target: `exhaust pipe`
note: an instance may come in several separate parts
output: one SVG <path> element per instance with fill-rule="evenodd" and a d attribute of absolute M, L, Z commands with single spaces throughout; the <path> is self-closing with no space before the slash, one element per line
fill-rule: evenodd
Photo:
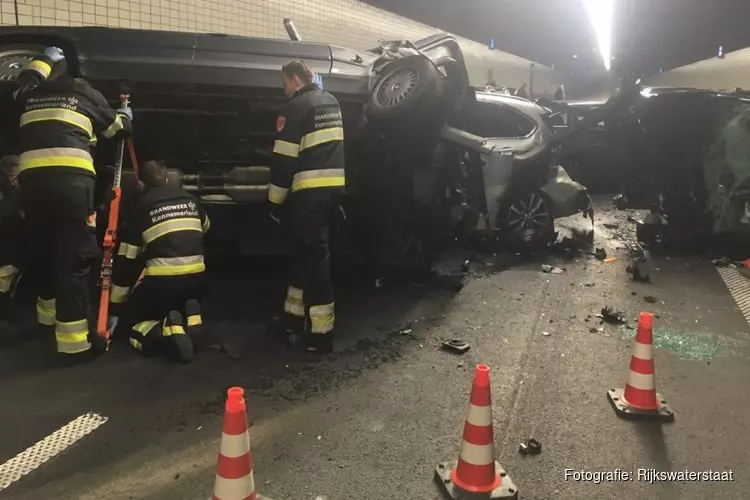
<path fill-rule="evenodd" d="M 288 35 L 292 41 L 303 41 L 293 22 L 290 18 L 285 18 L 283 22 Z"/>

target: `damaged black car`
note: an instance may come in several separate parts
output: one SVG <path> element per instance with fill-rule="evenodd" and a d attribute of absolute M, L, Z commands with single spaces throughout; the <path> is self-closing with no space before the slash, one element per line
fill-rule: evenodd
<path fill-rule="evenodd" d="M 214 221 L 210 238 L 216 248 L 243 254 L 284 252 L 275 228 L 267 222 L 266 205 L 270 161 L 276 118 L 284 102 L 279 68 L 291 59 L 303 59 L 322 79 L 324 88 L 340 100 L 344 120 L 347 162 L 347 197 L 337 231 L 336 250 L 364 255 L 385 272 L 401 273 L 404 269 L 429 270 L 437 253 L 448 244 L 481 231 L 527 241 L 554 239 L 554 219 L 592 210 L 586 188 L 569 177 L 564 169 L 547 155 L 529 155 L 555 136 L 550 110 L 524 98 L 472 89 L 459 43 L 449 35 L 439 34 L 414 42 L 385 42 L 370 51 L 359 51 L 331 45 L 304 42 L 290 21 L 284 21 L 292 41 L 218 35 L 101 28 L 7 27 L 0 36 L 0 113 L 4 120 L 0 155 L 15 152 L 17 120 L 9 90 L 14 79 L 46 45 L 62 47 L 67 59 L 54 70 L 86 79 L 116 106 L 121 93 L 127 92 L 138 117 L 134 140 L 139 159 L 162 159 L 170 168 L 170 180 L 199 197 Z M 96 153 L 97 165 L 113 164 L 114 145 L 101 144 Z M 123 183 L 126 198 L 134 183 L 133 171 L 125 171 Z"/>

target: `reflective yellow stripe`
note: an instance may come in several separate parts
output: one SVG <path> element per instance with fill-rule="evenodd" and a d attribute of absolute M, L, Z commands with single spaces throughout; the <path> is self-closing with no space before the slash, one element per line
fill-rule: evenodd
<path fill-rule="evenodd" d="M 117 114 L 115 119 L 112 123 L 102 134 L 106 138 L 112 138 L 118 132 L 124 128 L 121 115 Z"/>
<path fill-rule="evenodd" d="M 330 303 L 324 305 L 310 306 L 311 333 L 323 334 L 328 333 L 333 330 L 335 321 L 335 312 L 334 303 Z"/>
<path fill-rule="evenodd" d="M 125 287 L 116 285 L 112 285 L 110 296 L 110 303 L 123 303 L 127 301 L 128 295 L 130 291 L 130 287 Z"/>
<path fill-rule="evenodd" d="M 300 145 L 280 140 L 276 140 L 274 144 L 273 153 L 276 153 L 285 156 L 296 158 L 298 157 L 300 149 Z"/>
<path fill-rule="evenodd" d="M 144 246 L 145 246 L 162 236 L 173 232 L 191 230 L 203 232 L 202 225 L 200 219 L 190 217 L 192 218 L 177 218 L 159 223 L 142 232 L 142 238 Z"/>
<path fill-rule="evenodd" d="M 41 298 L 37 298 L 36 306 L 37 318 L 39 323 L 46 326 L 51 326 L 55 325 L 56 307 L 56 301 L 54 298 L 45 300 Z"/>
<path fill-rule="evenodd" d="M 205 233 L 209 231 L 211 224 L 211 222 L 208 216 L 209 215 L 205 215 L 205 219 L 202 226 L 203 232 Z"/>
<path fill-rule="evenodd" d="M 143 350 L 142 343 L 135 339 L 131 337 L 129 339 L 129 343 L 136 349 L 140 351 L 142 351 Z"/>
<path fill-rule="evenodd" d="M 12 283 L 15 277 L 20 271 L 19 269 L 14 266 L 10 265 L 0 266 L 0 293 L 5 293 L 9 292 Z"/>
<path fill-rule="evenodd" d="M 194 256 L 163 258 L 156 258 L 148 260 L 145 265 L 146 268 L 144 274 L 147 276 L 171 276 L 193 274 L 205 271 L 204 257 L 202 255 Z"/>
<path fill-rule="evenodd" d="M 86 116 L 78 112 L 63 108 L 54 108 L 52 109 L 42 109 L 29 111 L 22 114 L 20 120 L 20 126 L 22 127 L 30 123 L 42 121 L 60 121 L 83 129 L 87 134 L 90 139 L 93 135 L 93 126 L 90 119 Z"/>
<path fill-rule="evenodd" d="M 41 75 L 45 79 L 47 79 L 51 73 L 52 67 L 47 63 L 41 60 L 33 60 L 25 69 L 35 71 Z"/>
<path fill-rule="evenodd" d="M 133 330 L 139 333 L 145 337 L 150 331 L 150 330 L 161 322 L 157 320 L 148 320 L 138 323 L 132 327 Z"/>
<path fill-rule="evenodd" d="M 305 317 L 305 311 L 303 297 L 303 290 L 295 287 L 289 286 L 284 304 L 284 312 L 296 317 Z"/>
<path fill-rule="evenodd" d="M 88 151 L 75 148 L 46 148 L 25 152 L 20 155 L 19 172 L 32 168 L 49 167 L 69 167 L 80 168 L 95 173 L 92 158 Z"/>
<path fill-rule="evenodd" d="M 312 188 L 345 186 L 346 182 L 345 175 L 345 170 L 340 168 L 334 169 L 322 169 L 300 172 L 294 175 L 293 181 L 291 189 L 293 192 L 298 190 Z"/>
<path fill-rule="evenodd" d="M 172 335 L 184 335 L 185 333 L 184 327 L 181 325 L 166 325 L 167 319 L 165 319 L 163 327 L 162 334 L 164 337 L 168 337 Z"/>
<path fill-rule="evenodd" d="M 133 245 L 123 242 L 120 245 L 118 252 L 118 256 L 124 257 L 128 259 L 135 259 L 139 256 L 141 249 L 139 246 Z"/>
<path fill-rule="evenodd" d="M 91 346 L 88 340 L 89 329 L 87 319 L 67 322 L 57 321 L 55 329 L 57 344 L 57 349 L 59 353 L 74 354 L 88 350 Z"/>
<path fill-rule="evenodd" d="M 335 141 L 344 141 L 344 132 L 342 127 L 335 127 L 333 128 L 323 129 L 307 134 L 302 137 L 299 148 L 300 152 L 308 148 L 316 146 L 325 143 Z"/>
<path fill-rule="evenodd" d="M 271 184 L 269 186 L 268 199 L 271 203 L 278 204 L 283 204 L 285 201 L 288 193 L 288 189 L 284 188 Z"/>
<path fill-rule="evenodd" d="M 187 326 L 189 327 L 202 325 L 202 319 L 200 315 L 193 315 L 187 317 Z"/>

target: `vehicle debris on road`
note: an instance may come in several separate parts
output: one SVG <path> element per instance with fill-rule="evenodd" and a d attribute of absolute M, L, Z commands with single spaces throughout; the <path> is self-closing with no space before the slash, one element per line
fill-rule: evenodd
<path fill-rule="evenodd" d="M 604 261 L 607 257 L 607 253 L 605 249 L 603 248 L 596 248 L 594 255 L 596 259 Z"/>
<path fill-rule="evenodd" d="M 612 306 L 607 306 L 601 309 L 601 318 L 606 322 L 612 324 L 622 324 L 626 323 L 625 317 L 623 312 L 616 310 Z"/>
<path fill-rule="evenodd" d="M 526 455 L 537 455 L 541 453 L 542 449 L 542 444 L 537 440 L 533 438 L 529 438 L 529 439 L 523 442 L 519 446 L 519 453 Z"/>
<path fill-rule="evenodd" d="M 541 269 L 544 273 L 557 274 L 561 274 L 565 272 L 565 270 L 561 268 L 549 265 L 543 265 L 542 264 Z"/>
<path fill-rule="evenodd" d="M 447 350 L 451 351 L 457 354 L 463 354 L 470 349 L 470 344 L 460 339 L 454 338 L 442 342 L 442 347 Z"/>
<path fill-rule="evenodd" d="M 647 296 L 649 295 L 645 296 L 644 297 L 645 302 L 652 304 L 658 303 L 657 302 L 657 298 L 653 296 Z"/>

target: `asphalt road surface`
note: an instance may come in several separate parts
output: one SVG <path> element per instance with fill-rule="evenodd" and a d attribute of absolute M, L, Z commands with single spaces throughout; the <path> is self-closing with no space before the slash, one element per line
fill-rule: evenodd
<path fill-rule="evenodd" d="M 334 354 L 323 356 L 288 353 L 265 332 L 265 323 L 283 299 L 284 283 L 278 267 L 249 262 L 244 269 L 212 270 L 212 294 L 205 311 L 206 323 L 223 347 L 202 352 L 190 366 L 174 366 L 158 359 L 144 359 L 121 344 L 91 365 L 64 369 L 51 367 L 48 359 L 54 343 L 32 339 L 0 349 L 0 465 L 77 418 L 90 412 L 99 415 L 97 428 L 1 491 L 0 499 L 92 499 L 202 500 L 211 497 L 226 389 L 232 385 L 246 388 L 257 490 L 275 500 L 438 499 L 441 494 L 432 477 L 437 463 L 457 458 L 474 366 L 483 362 L 491 367 L 496 455 L 526 499 L 745 499 L 750 488 L 746 400 L 750 327 L 712 263 L 694 258 L 656 258 L 650 285 L 629 280 L 621 234 L 632 230 L 624 212 L 600 212 L 596 241 L 618 260 L 607 264 L 583 253 L 569 260 L 550 253 L 529 258 L 508 254 L 475 256 L 459 291 L 453 277 L 438 277 L 424 284 L 375 287 L 346 280 L 338 286 L 339 340 Z M 617 418 L 607 400 L 607 389 L 624 386 L 631 354 L 634 320 L 643 309 L 655 313 L 657 388 L 676 413 L 675 423 L 639 424 Z M 635 471 L 652 468 L 661 471 L 732 471 L 733 482 L 582 481 L 566 476 L 565 471 Z M 626 312 L 627 326 L 604 324 L 595 314 L 608 304 Z M 472 347 L 461 356 L 440 349 L 441 340 L 460 337 Z M 544 444 L 541 455 L 521 456 L 518 442 L 532 436 Z M 542 273 L 541 263 L 565 268 L 562 274 Z"/>

